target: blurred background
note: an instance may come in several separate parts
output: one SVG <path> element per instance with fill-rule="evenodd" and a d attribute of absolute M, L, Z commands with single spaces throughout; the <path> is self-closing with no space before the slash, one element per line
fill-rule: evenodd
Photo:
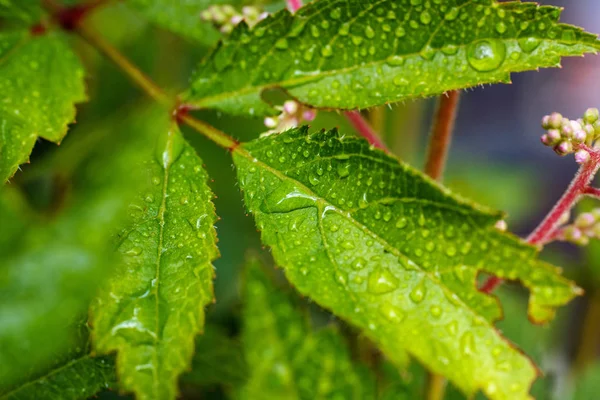
<path fill-rule="evenodd" d="M 557 110 L 570 118 L 579 117 L 587 107 L 600 107 L 600 56 L 564 60 L 562 68 L 514 74 L 512 85 L 485 86 L 463 92 L 444 183 L 460 195 L 507 212 L 508 229 L 524 237 L 530 232 L 564 191 L 577 168 L 572 157 L 561 158 L 539 143 L 541 116 Z M 514 286 L 506 284 L 499 292 L 505 307 L 505 320 L 499 323 L 499 328 L 538 363 L 545 375 L 536 384 L 532 392 L 537 399 L 568 399 L 578 390 L 577 399 L 597 399 L 600 392 L 600 365 L 596 364 L 600 342 L 600 243 L 584 248 L 553 243 L 543 251 L 543 258 L 565 268 L 566 274 L 586 290 L 586 295 L 560 311 L 557 319 L 549 327 L 530 326 L 526 316 L 527 293 Z M 30 203 L 41 213 L 51 209 L 57 190 L 55 174 L 63 168 L 74 168 L 61 160 L 61 154 L 85 151 L 85 143 L 93 146 L 130 114 L 147 107 L 147 98 L 111 64 L 82 42 L 73 37 L 73 43 L 87 66 L 90 102 L 79 106 L 77 121 L 60 147 L 41 141 L 36 145 L 31 161 L 12 180 L 11 185 L 23 189 Z M 221 258 L 216 261 L 215 303 L 207 309 L 208 324 L 235 337 L 240 327 L 240 312 L 238 276 L 243 266 L 247 249 L 262 250 L 252 217 L 246 215 L 237 186 L 229 154 L 185 127 L 183 132 L 202 158 L 211 177 L 219 221 L 217 225 Z M 161 86 L 176 94 L 185 87 L 196 64 L 210 48 L 147 24 L 141 16 L 118 2 L 99 10 L 90 18 L 97 29 Z M 398 157 L 417 168 L 422 168 L 430 122 L 436 99 L 425 99 L 365 111 L 364 115 L 382 135 Z M 591 32 L 600 32 L 600 2 L 596 0 L 553 0 L 540 3 L 565 7 L 562 21 L 580 26 Z M 197 116 L 241 140 L 250 140 L 266 130 L 262 120 L 226 117 L 214 112 L 197 112 Z M 210 382 L 200 384 L 191 377 L 184 398 L 224 399 L 227 390 Z M 338 127 L 348 135 L 354 132 L 344 117 L 337 113 L 320 112 L 310 129 Z M 308 304 L 319 324 L 340 323 L 334 317 Z M 264 6 L 271 11 L 284 7 L 282 1 Z M 450 387 L 447 398 L 463 398 Z M 100 398 L 120 398 L 113 392 L 106 392 Z M 414 377 L 423 376 L 424 372 L 415 366 Z M 600 204 L 586 203 L 580 207 L 600 207 Z M 53 173 L 42 171 L 40 166 L 50 166 Z"/>

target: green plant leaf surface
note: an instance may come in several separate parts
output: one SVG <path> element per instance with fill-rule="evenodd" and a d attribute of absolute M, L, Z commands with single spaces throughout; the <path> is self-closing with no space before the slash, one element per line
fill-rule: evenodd
<path fill-rule="evenodd" d="M 597 37 L 572 26 L 558 23 L 560 8 L 547 6 L 538 7 L 535 3 L 499 2 L 491 0 L 448 0 L 443 2 L 412 0 L 324 0 L 308 4 L 293 15 L 283 9 L 250 30 L 243 23 L 205 59 L 201 62 L 192 78 L 191 86 L 184 96 L 184 101 L 193 107 L 218 109 L 233 114 L 264 116 L 278 113 L 260 97 L 265 89 L 282 88 L 301 102 L 317 108 L 354 109 L 380 105 L 412 98 L 439 94 L 450 90 L 471 87 L 487 83 L 510 82 L 510 73 L 559 65 L 561 56 L 575 56 L 600 49 Z"/>
<path fill-rule="evenodd" d="M 49 32 L 42 35 L 33 35 L 28 31 L 0 32 L 0 90 L 2 94 L 0 105 L 0 179 L 3 183 L 14 174 L 20 164 L 27 162 L 32 149 L 37 139 L 42 138 L 59 144 L 67 131 L 67 125 L 73 121 L 75 116 L 75 104 L 86 100 L 83 67 L 61 33 Z"/>
<path fill-rule="evenodd" d="M 10 21 L 16 21 L 29 24 L 33 22 L 37 22 L 43 14 L 43 12 L 40 6 L 40 2 L 36 0 L 4 0 L 0 2 L 0 17 Z"/>
<path fill-rule="evenodd" d="M 106 357 L 94 358 L 87 354 L 84 354 L 52 369 L 45 374 L 0 397 L 3 400 L 30 400 L 34 399 L 57 400 L 71 400 L 86 399 L 105 389 L 115 386 L 116 378 L 114 370 L 114 365 L 111 359 Z"/>
<path fill-rule="evenodd" d="M 308 135 L 305 127 L 270 136 L 244 144 L 233 153 L 248 210 L 254 213 L 264 243 L 272 247 L 274 258 L 297 289 L 337 315 L 360 327 L 393 360 L 404 363 L 406 351 L 434 371 L 446 376 L 467 394 L 482 389 L 491 399 L 525 399 L 536 374 L 533 364 L 498 333 L 492 324 L 503 314 L 496 299 L 478 292 L 475 283 L 478 273 L 486 272 L 511 280 L 520 280 L 530 291 L 529 318 L 540 323 L 553 317 L 555 308 L 567 302 L 580 292 L 572 283 L 562 278 L 557 268 L 536 259 L 537 251 L 511 235 L 500 232 L 494 226 L 500 215 L 460 199 L 421 174 L 380 151 L 370 148 L 366 141 L 342 136 L 336 130 Z"/>
<path fill-rule="evenodd" d="M 238 399 L 320 399 L 329 398 L 352 399 L 375 399 L 375 386 L 373 378 L 352 362 L 345 344 L 339 333 L 332 326 L 315 332 L 309 327 L 307 318 L 299 311 L 288 295 L 275 287 L 256 260 L 250 260 L 246 278 L 243 341 L 250 373 L 249 381 L 240 391 Z"/>
<path fill-rule="evenodd" d="M 227 334 L 214 325 L 212 326 L 207 326 L 204 333 L 196 337 L 195 352 L 192 362 L 191 371 L 182 376 L 182 382 L 198 386 L 206 386 L 218 384 L 222 384 L 226 386 L 235 387 L 241 386 L 246 382 L 248 375 L 248 367 L 244 355 L 241 343 L 239 341 L 227 336 Z"/>
<path fill-rule="evenodd" d="M 212 286 L 213 272 L 211 261 L 218 256 L 214 227 L 215 215 L 211 200 L 212 194 L 207 185 L 207 177 L 200 159 L 183 138 L 176 125 L 167 119 L 150 118 L 145 124 L 147 137 L 158 138 L 155 154 L 148 154 L 143 166 L 145 173 L 144 187 L 130 205 L 131 221 L 120 231 L 118 248 L 124 259 L 92 306 L 93 336 L 96 350 L 101 353 L 117 350 L 117 369 L 121 388 L 135 393 L 138 399 L 175 399 L 177 392 L 176 386 L 178 375 L 189 366 L 194 349 L 194 336 L 204 328 L 204 306 L 213 300 Z M 163 110 L 157 115 L 169 115 Z"/>

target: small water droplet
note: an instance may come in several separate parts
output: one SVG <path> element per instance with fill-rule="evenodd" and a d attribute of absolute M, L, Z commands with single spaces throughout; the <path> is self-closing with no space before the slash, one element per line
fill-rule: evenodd
<path fill-rule="evenodd" d="M 423 280 L 416 285 L 410 293 L 409 296 L 410 298 L 413 302 L 418 304 L 418 303 L 422 302 L 426 295 L 426 289 Z"/>
<path fill-rule="evenodd" d="M 395 290 L 398 286 L 399 281 L 388 269 L 378 268 L 373 272 L 369 275 L 368 280 L 367 287 L 370 292 L 376 294 L 383 294 L 388 293 Z"/>
<path fill-rule="evenodd" d="M 381 315 L 389 321 L 392 322 L 396 323 L 402 321 L 404 318 L 404 313 L 399 309 L 388 303 L 386 303 L 381 306 L 380 311 Z"/>
<path fill-rule="evenodd" d="M 476 349 L 475 346 L 475 339 L 473 333 L 469 331 L 466 331 L 462 336 L 460 340 L 460 347 L 463 353 L 466 355 L 474 354 Z"/>
<path fill-rule="evenodd" d="M 427 25 L 430 23 L 432 19 L 431 15 L 428 10 L 424 10 L 420 15 L 420 20 L 422 24 Z"/>
<path fill-rule="evenodd" d="M 353 261 L 352 266 L 353 268 L 357 270 L 363 269 L 367 264 L 367 262 L 364 258 L 360 257 L 358 257 Z"/>
<path fill-rule="evenodd" d="M 341 164 L 343 165 L 339 165 L 337 169 L 337 172 L 340 178 L 345 178 L 349 176 L 350 172 L 350 164 Z"/>
<path fill-rule="evenodd" d="M 365 29 L 365 36 L 370 39 L 372 39 L 375 35 L 375 33 L 372 27 L 371 26 L 367 26 Z"/>
<path fill-rule="evenodd" d="M 521 49 L 526 53 L 530 53 L 534 51 L 541 43 L 541 40 L 537 38 L 532 37 L 528 37 L 526 38 L 522 38 L 518 40 L 518 44 Z"/>
<path fill-rule="evenodd" d="M 319 177 L 314 175 L 310 175 L 309 178 L 309 180 L 310 184 L 314 186 L 318 184 L 320 181 Z"/>
<path fill-rule="evenodd" d="M 399 219 L 398 220 L 396 223 L 396 228 L 397 228 L 401 229 L 406 227 L 408 224 L 408 222 L 406 218 L 403 217 Z"/>
<path fill-rule="evenodd" d="M 125 252 L 126 255 L 131 256 L 136 256 L 141 254 L 143 250 L 141 247 L 137 246 L 134 247 Z"/>
<path fill-rule="evenodd" d="M 432 316 L 438 318 L 442 315 L 442 311 L 441 307 L 437 306 L 433 306 L 430 308 L 430 312 Z"/>

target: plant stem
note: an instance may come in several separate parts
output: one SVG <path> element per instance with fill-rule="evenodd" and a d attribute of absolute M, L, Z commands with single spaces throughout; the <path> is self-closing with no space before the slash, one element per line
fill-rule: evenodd
<path fill-rule="evenodd" d="M 584 195 L 598 196 L 598 190 L 589 186 L 600 167 L 600 153 L 594 151 L 590 151 L 590 160 L 581 166 L 570 184 L 563 195 L 543 220 L 526 239 L 527 243 L 540 247 L 551 241 L 555 238 L 555 234 L 560 225 L 561 218 L 566 212 L 570 211 L 581 198 Z M 497 277 L 491 277 L 481 286 L 480 291 L 488 294 L 495 290 L 502 282 L 502 279 Z"/>
<path fill-rule="evenodd" d="M 90 28 L 84 25 L 80 24 L 73 29 L 86 41 L 102 53 L 119 67 L 134 82 L 146 93 L 157 102 L 170 108 L 176 104 L 176 101 L 172 99 L 159 87 L 115 48 L 112 45 Z"/>
<path fill-rule="evenodd" d="M 460 93 L 457 91 L 451 91 L 445 96 L 440 97 L 429 141 L 429 147 L 425 169 L 425 173 L 437 181 L 441 181 L 451 141 L 455 119 L 459 102 Z M 427 391 L 427 400 L 441 400 L 445 397 L 446 378 L 429 371 L 426 383 Z"/>
<path fill-rule="evenodd" d="M 438 180 L 442 177 L 447 158 L 448 151 L 450 146 L 460 96 L 460 92 L 456 91 L 449 91 L 446 96 L 440 96 L 435 118 L 430 137 L 427 159 L 426 158 L 425 172 L 434 179 Z"/>
<path fill-rule="evenodd" d="M 388 150 L 385 144 L 358 111 L 349 111 L 344 113 L 347 118 L 351 123 L 359 134 L 365 138 L 372 145 L 385 151 L 389 151 Z"/>

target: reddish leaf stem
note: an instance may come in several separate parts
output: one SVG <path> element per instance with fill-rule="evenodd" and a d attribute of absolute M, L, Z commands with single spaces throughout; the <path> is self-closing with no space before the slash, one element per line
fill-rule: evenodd
<path fill-rule="evenodd" d="M 425 172 L 434 179 L 438 180 L 442 177 L 450 145 L 460 97 L 460 92 L 456 91 L 450 91 L 444 96 L 440 96 L 433 127 L 432 128 L 425 168 Z"/>
<path fill-rule="evenodd" d="M 592 150 L 590 150 L 590 160 L 581 166 L 574 178 L 561 198 L 542 221 L 526 239 L 527 243 L 537 246 L 542 246 L 555 239 L 557 232 L 560 227 L 560 222 L 561 218 L 566 212 L 570 211 L 583 195 L 590 195 L 596 197 L 600 197 L 600 190 L 589 186 L 600 167 L 600 152 Z M 482 286 L 479 290 L 485 293 L 490 293 L 502 283 L 502 279 L 497 277 L 490 277 Z"/>
<path fill-rule="evenodd" d="M 349 111 L 344 113 L 347 118 L 359 134 L 365 138 L 370 144 L 387 152 L 389 152 L 384 142 L 380 138 L 370 125 L 363 117 L 358 111 Z"/>

